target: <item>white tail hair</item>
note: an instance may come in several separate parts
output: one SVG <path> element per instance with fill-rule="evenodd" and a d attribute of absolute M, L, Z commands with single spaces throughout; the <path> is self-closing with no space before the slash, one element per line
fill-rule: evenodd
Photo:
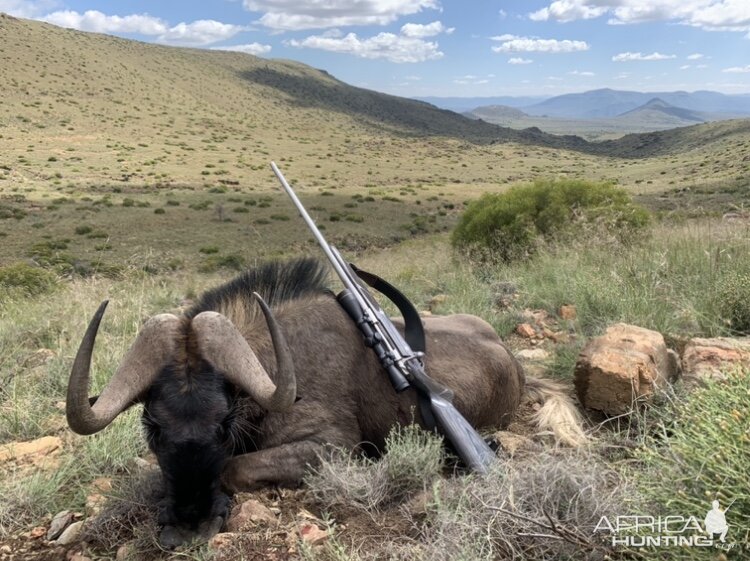
<path fill-rule="evenodd" d="M 579 447 L 585 444 L 589 439 L 584 430 L 582 417 L 563 385 L 555 381 L 541 378 L 527 377 L 525 389 L 526 395 L 533 401 L 538 403 L 542 406 L 534 413 L 533 420 L 541 434 L 552 434 L 559 443 L 573 447 Z"/>

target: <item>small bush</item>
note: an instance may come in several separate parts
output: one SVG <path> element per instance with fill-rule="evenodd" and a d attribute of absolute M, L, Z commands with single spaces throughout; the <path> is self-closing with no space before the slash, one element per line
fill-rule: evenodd
<path fill-rule="evenodd" d="M 165 209 L 160 207 L 161 208 L 157 208 L 154 210 L 154 214 L 164 214 L 166 213 Z"/>
<path fill-rule="evenodd" d="M 57 282 L 56 276 L 52 273 L 46 270 L 23 263 L 18 263 L 0 268 L 0 288 L 17 290 L 27 295 L 38 295 L 52 290 L 55 286 Z"/>
<path fill-rule="evenodd" d="M 609 183 L 593 183 L 576 180 L 540 180 L 531 185 L 517 186 L 502 194 L 486 194 L 469 205 L 453 233 L 452 240 L 454 247 L 465 250 L 482 259 L 498 259 L 506 262 L 532 255 L 539 243 L 595 236 L 615 237 L 620 242 L 628 242 L 649 223 L 649 216 L 646 210 L 632 202 L 626 191 Z"/>
<path fill-rule="evenodd" d="M 221 268 L 223 268 L 237 271 L 242 270 L 245 266 L 245 260 L 240 254 L 230 254 L 225 256 L 211 255 L 198 267 L 199 272 L 207 273 L 214 272 Z"/>
<path fill-rule="evenodd" d="M 415 425 L 405 427 L 397 426 L 390 433 L 386 442 L 387 453 L 379 460 L 364 458 L 354 458 L 346 450 L 337 450 L 317 468 L 308 474 L 305 480 L 318 502 L 325 508 L 353 508 L 371 513 L 391 505 L 401 503 L 409 497 L 428 488 L 440 474 L 444 463 L 443 440 Z"/>
<path fill-rule="evenodd" d="M 216 246 L 206 246 L 201 248 L 200 247 L 199 252 L 207 255 L 210 254 L 215 254 L 219 252 L 219 248 Z"/>
<path fill-rule="evenodd" d="M 723 276 L 718 283 L 717 290 L 717 308 L 722 318 L 733 332 L 741 334 L 750 334 L 750 271 L 731 271 Z"/>
<path fill-rule="evenodd" d="M 740 370 L 727 373 L 727 379 L 709 381 L 686 396 L 676 398 L 672 404 L 659 412 L 658 424 L 635 455 L 645 469 L 634 473 L 641 491 L 650 504 L 649 515 L 674 514 L 703 516 L 711 507 L 711 500 L 719 499 L 722 509 L 734 501 L 726 517 L 731 526 L 726 542 L 740 541 L 750 523 L 750 497 L 747 484 L 750 474 L 748 447 L 750 443 L 750 372 Z M 683 559 L 706 559 L 696 552 Z"/>
<path fill-rule="evenodd" d="M 93 230 L 91 226 L 85 225 L 80 225 L 82 226 L 77 226 L 75 229 L 75 234 L 80 235 L 85 235 L 91 233 Z"/>

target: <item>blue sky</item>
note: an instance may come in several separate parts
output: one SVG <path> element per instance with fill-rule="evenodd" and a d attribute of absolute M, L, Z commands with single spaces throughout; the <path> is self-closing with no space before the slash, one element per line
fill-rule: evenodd
<path fill-rule="evenodd" d="M 44 20 L 58 25 L 170 45 L 239 50 L 264 57 L 294 59 L 324 70 L 351 84 L 404 96 L 439 96 L 554 95 L 604 87 L 648 91 L 696 90 L 707 89 L 731 93 L 750 93 L 750 0 L 330 0 L 226 0 L 202 1 L 0 0 L 0 10 L 16 16 Z"/>

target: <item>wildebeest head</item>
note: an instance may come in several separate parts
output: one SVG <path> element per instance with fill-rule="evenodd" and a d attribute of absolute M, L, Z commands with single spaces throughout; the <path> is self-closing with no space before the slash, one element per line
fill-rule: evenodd
<path fill-rule="evenodd" d="M 167 314 L 154 316 L 146 322 L 108 384 L 97 398 L 90 400 L 88 394 L 90 363 L 96 336 L 107 302 L 101 305 L 88 326 L 72 367 L 68 388 L 66 410 L 68 423 L 72 430 L 81 435 L 93 434 L 103 429 L 128 407 L 139 402 L 144 404 L 143 420 L 150 448 L 156 455 L 164 476 L 167 491 L 159 521 L 164 525 L 160 540 L 165 547 L 172 547 L 196 537 L 209 537 L 220 529 L 230 500 L 220 489 L 220 474 L 231 451 L 230 436 L 232 430 L 235 388 L 247 394 L 262 408 L 269 411 L 285 410 L 294 403 L 296 392 L 296 381 L 290 351 L 271 311 L 259 295 L 255 294 L 266 320 L 275 352 L 277 368 L 274 383 L 239 330 L 222 313 L 203 312 L 190 319 Z"/>

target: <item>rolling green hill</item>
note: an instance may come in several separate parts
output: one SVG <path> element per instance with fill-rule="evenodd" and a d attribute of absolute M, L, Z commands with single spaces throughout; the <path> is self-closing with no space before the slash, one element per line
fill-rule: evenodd
<path fill-rule="evenodd" d="M 109 263 L 152 255 L 164 266 L 175 256 L 202 263 L 215 245 L 245 255 L 277 254 L 307 243 L 307 235 L 295 219 L 267 164 L 275 159 L 337 241 L 352 247 L 391 244 L 412 235 L 445 230 L 452 225 L 464 202 L 484 193 L 545 176 L 616 181 L 636 193 L 655 194 L 687 185 L 736 183 L 749 175 L 750 122 L 743 120 L 703 125 L 650 135 L 631 135 L 615 142 L 589 143 L 575 136 L 554 136 L 535 128 L 517 131 L 473 120 L 425 103 L 352 87 L 321 71 L 292 61 L 267 60 L 240 53 L 168 47 L 66 29 L 0 15 L 0 265 L 21 258 L 50 261 L 62 250 L 70 262 Z"/>

